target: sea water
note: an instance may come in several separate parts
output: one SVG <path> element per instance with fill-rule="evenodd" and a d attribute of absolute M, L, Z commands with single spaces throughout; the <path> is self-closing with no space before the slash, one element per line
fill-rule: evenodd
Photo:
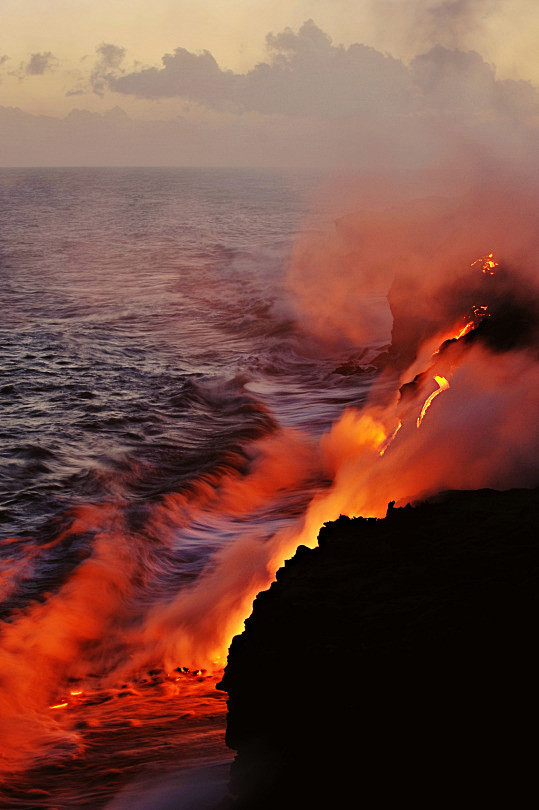
<path fill-rule="evenodd" d="M 6 169 L 0 172 L 0 581 L 2 632 L 0 640 L 5 722 L 1 744 L 4 769 L 3 807 L 102 807 L 124 786 L 142 775 L 154 778 L 183 764 L 225 762 L 231 755 L 224 746 L 225 699 L 207 665 L 216 612 L 241 614 L 235 583 L 259 576 L 251 552 L 301 514 L 307 502 L 328 484 L 308 450 L 350 404 L 362 403 L 373 379 L 369 369 L 360 374 L 348 355 L 322 348 L 295 315 L 287 283 L 289 260 L 298 232 L 305 227 L 320 178 L 315 173 L 236 169 L 57 169 Z M 216 561 L 228 547 L 238 550 L 221 569 Z M 208 586 L 201 597 L 193 588 L 209 571 Z M 216 674 L 226 660 L 216 655 Z M 205 668 L 194 669 L 199 654 Z"/>

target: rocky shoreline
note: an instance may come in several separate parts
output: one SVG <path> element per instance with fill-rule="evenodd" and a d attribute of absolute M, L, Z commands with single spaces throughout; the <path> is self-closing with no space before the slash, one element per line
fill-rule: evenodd
<path fill-rule="evenodd" d="M 385 519 L 342 518 L 321 528 L 318 548 L 301 547 L 279 572 L 270 589 L 258 595 L 244 632 L 233 640 L 221 687 L 228 693 L 227 744 L 237 752 L 231 773 L 229 807 L 235 810 L 286 807 L 386 806 L 405 800 L 428 808 L 505 799 L 515 806 L 525 794 L 533 773 L 528 734 L 536 735 L 536 666 L 539 548 L 537 537 L 538 489 L 504 491 L 445 492 L 418 505 L 395 509 L 390 505 Z"/>

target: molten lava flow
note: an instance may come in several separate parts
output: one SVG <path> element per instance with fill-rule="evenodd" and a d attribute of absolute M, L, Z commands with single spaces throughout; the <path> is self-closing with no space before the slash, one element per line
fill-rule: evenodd
<path fill-rule="evenodd" d="M 494 269 L 500 265 L 493 258 L 493 252 L 488 254 L 473 261 L 470 266 L 473 267 L 478 264 L 481 263 L 482 272 L 485 274 L 492 275 L 494 274 Z"/>
<path fill-rule="evenodd" d="M 387 438 L 379 452 L 379 456 L 383 456 L 390 445 L 391 444 L 401 428 L 403 423 L 400 419 L 396 428 L 391 435 Z"/>
<path fill-rule="evenodd" d="M 425 402 L 422 408 L 420 415 L 417 420 L 417 427 L 419 428 L 424 417 L 426 412 L 430 406 L 435 397 L 439 395 L 442 391 L 446 390 L 450 387 L 448 381 L 445 377 L 436 375 L 435 374 L 434 379 L 438 383 L 439 388 L 430 395 Z"/>
<path fill-rule="evenodd" d="M 455 337 L 457 340 L 467 334 L 475 328 L 474 322 L 473 321 L 469 321 L 457 334 Z"/>

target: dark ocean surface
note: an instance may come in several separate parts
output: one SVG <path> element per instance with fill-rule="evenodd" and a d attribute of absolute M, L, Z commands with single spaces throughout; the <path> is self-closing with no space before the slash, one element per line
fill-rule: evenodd
<path fill-rule="evenodd" d="M 195 629 L 186 648 L 179 625 L 177 642 L 168 644 L 166 628 L 174 626 L 174 605 L 220 552 L 241 537 L 261 543 L 300 514 L 311 497 L 327 485 L 322 471 L 306 461 L 293 476 L 295 443 L 281 438 L 291 430 L 315 441 L 349 405 L 363 402 L 373 375 L 342 373 L 354 357 L 325 352 L 295 319 L 285 282 L 290 254 L 320 179 L 315 174 L 248 170 L 180 169 L 18 169 L 0 171 L 0 566 L 1 617 L 5 631 L 0 641 L 6 705 L 11 708 L 2 745 L 7 781 L 0 799 L 1 807 L 102 807 L 127 783 L 147 773 L 153 779 L 183 763 L 223 762 L 231 756 L 224 746 L 224 698 L 207 672 L 192 671 L 198 650 Z M 183 627 L 199 626 L 206 603 L 182 613 Z M 248 484 L 264 462 L 272 485 Z M 260 462 L 258 447 L 268 439 L 275 442 Z M 240 551 L 234 565 L 246 564 Z"/>

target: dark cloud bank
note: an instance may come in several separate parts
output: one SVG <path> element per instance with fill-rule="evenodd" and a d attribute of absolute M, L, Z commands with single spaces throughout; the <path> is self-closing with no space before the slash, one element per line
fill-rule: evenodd
<path fill-rule="evenodd" d="M 214 108 L 303 116 L 326 117 L 371 114 L 392 116 L 396 114 L 419 114 L 427 110 L 449 110 L 455 115 L 486 112 L 508 115 L 528 115 L 539 112 L 539 93 L 530 83 L 522 81 L 497 80 L 494 67 L 486 63 L 477 52 L 466 52 L 437 45 L 414 59 L 409 67 L 393 57 L 361 44 L 354 44 L 347 48 L 333 45 L 330 38 L 311 20 L 304 23 L 297 34 L 288 29 L 278 34 L 268 34 L 266 40 L 270 55 L 269 61 L 260 63 L 244 75 L 220 68 L 211 53 L 194 54 L 181 47 L 164 56 L 162 68 L 153 67 L 122 75 L 107 74 L 107 82 L 111 90 L 148 99 L 178 97 L 188 99 Z"/>
<path fill-rule="evenodd" d="M 186 111 L 173 121 L 143 121 L 129 118 L 118 108 L 101 115 L 75 110 L 64 119 L 30 116 L 16 109 L 0 108 L 2 163 L 6 165 L 184 165 L 352 166 L 377 168 L 403 165 L 412 168 L 448 160 L 469 144 L 495 155 L 502 154 L 518 161 L 536 147 L 539 112 L 539 90 L 528 81 L 498 80 L 495 69 L 479 53 L 436 44 L 408 64 L 360 43 L 346 48 L 336 44 L 312 21 L 306 21 L 296 34 L 290 29 L 266 37 L 269 58 L 243 75 L 222 69 L 208 50 L 196 55 L 181 47 L 163 57 L 161 66 L 125 71 L 125 49 L 109 43 L 100 44 L 88 87 L 99 96 L 111 91 L 120 96 L 154 101 L 177 98 Z M 32 63 L 33 71 L 50 68 L 49 53 Z M 67 93 L 79 95 L 80 87 Z"/>

